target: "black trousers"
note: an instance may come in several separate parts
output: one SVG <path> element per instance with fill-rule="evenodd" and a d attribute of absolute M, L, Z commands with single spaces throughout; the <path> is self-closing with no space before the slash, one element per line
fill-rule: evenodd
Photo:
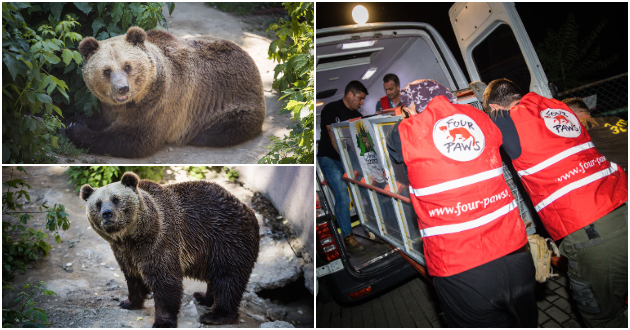
<path fill-rule="evenodd" d="M 447 324 L 452 327 L 537 327 L 538 311 L 535 296 L 535 270 L 531 254 L 527 251 L 508 255 L 461 273 L 446 277 L 435 277 L 433 281 Z"/>

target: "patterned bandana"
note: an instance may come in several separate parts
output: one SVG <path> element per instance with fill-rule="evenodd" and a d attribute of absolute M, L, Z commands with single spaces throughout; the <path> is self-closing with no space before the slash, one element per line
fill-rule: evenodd
<path fill-rule="evenodd" d="M 427 79 L 420 80 L 417 80 L 408 84 L 405 88 L 401 90 L 401 101 L 404 107 L 408 107 L 415 102 L 416 112 L 421 113 L 432 99 L 437 96 L 442 95 L 446 96 L 451 103 L 457 104 L 457 99 L 449 90 L 449 89 L 433 80 Z"/>

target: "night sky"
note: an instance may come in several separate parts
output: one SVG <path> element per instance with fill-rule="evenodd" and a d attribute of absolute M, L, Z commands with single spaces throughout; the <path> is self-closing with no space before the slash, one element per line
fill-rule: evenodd
<path fill-rule="evenodd" d="M 600 58 L 605 59 L 615 54 L 618 55 L 618 60 L 607 69 L 591 76 L 592 81 L 601 80 L 619 74 L 628 72 L 628 3 L 584 3 L 580 2 L 566 3 L 544 3 L 517 3 L 516 8 L 534 47 L 545 40 L 547 28 L 557 30 L 565 21 L 570 12 L 574 13 L 578 27 L 580 40 L 597 24 L 605 17 L 608 22 L 594 45 L 600 47 Z M 360 4 L 368 8 L 369 16 L 368 23 L 383 22 L 421 22 L 430 24 L 439 32 L 453 53 L 465 73 L 466 69 L 449 20 L 448 11 L 453 3 L 328 3 L 316 2 L 316 29 L 355 24 L 351 16 L 352 8 Z"/>

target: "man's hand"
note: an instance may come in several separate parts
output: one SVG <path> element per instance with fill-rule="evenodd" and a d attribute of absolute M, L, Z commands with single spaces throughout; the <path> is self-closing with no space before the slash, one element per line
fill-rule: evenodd
<path fill-rule="evenodd" d="M 338 148 L 338 147 L 335 141 L 334 135 L 332 131 L 332 129 L 330 125 L 326 125 L 326 128 L 330 137 L 331 143 L 334 148 L 335 151 L 339 154 L 340 154 Z"/>

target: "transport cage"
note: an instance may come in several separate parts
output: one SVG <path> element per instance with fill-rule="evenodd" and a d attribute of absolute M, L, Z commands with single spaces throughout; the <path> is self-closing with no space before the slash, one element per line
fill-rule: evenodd
<path fill-rule="evenodd" d="M 417 218 L 410 199 L 408 178 L 403 165 L 391 162 L 386 145 L 387 137 L 394 125 L 401 117 L 391 115 L 380 115 L 361 119 L 360 127 L 366 126 L 365 130 L 374 134 L 370 142 L 374 144 L 374 152 L 382 162 L 386 180 L 374 177 L 374 169 L 369 167 L 361 158 L 361 153 L 366 154 L 365 150 L 357 151 L 361 134 L 351 128 L 358 120 L 345 121 L 331 125 L 345 171 L 344 179 L 350 188 L 351 196 L 355 203 L 359 219 L 365 230 L 395 247 L 421 265 L 425 266 L 422 238 L 420 234 Z M 536 233 L 531 210 L 518 190 L 508 169 L 504 163 L 504 177 L 519 205 L 519 212 L 526 226 L 528 235 Z"/>

